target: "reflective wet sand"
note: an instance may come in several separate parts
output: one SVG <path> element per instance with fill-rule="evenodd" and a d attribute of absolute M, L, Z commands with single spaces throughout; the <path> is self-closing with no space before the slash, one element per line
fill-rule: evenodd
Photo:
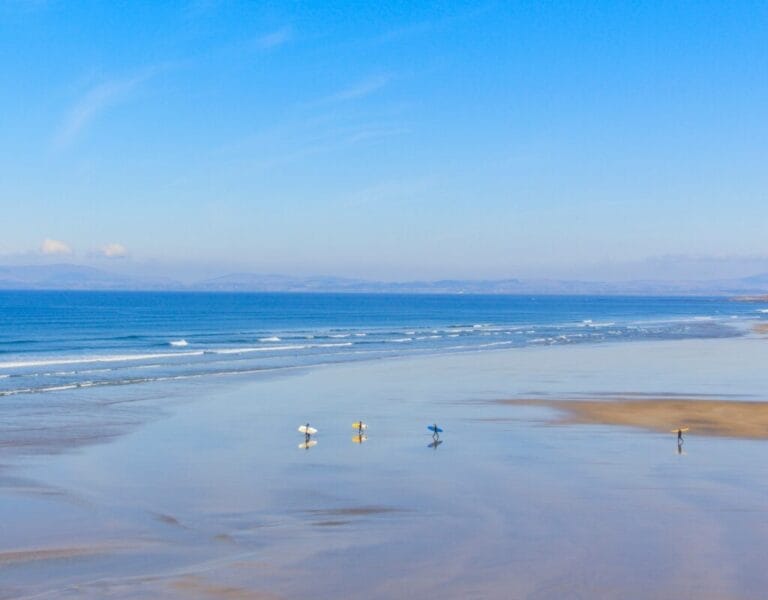
<path fill-rule="evenodd" d="M 414 598 L 432 594 L 447 598 L 759 598 L 768 587 L 768 575 L 760 562 L 768 549 L 768 454 L 765 441 L 723 432 L 718 436 L 700 436 L 692 424 L 681 454 L 664 420 L 681 415 L 655 412 L 651 425 L 609 422 L 564 411 L 567 403 L 613 406 L 648 402 L 652 406 L 712 402 L 724 410 L 762 401 L 768 344 L 758 338 L 546 348 L 328 366 L 279 377 L 220 378 L 190 385 L 163 385 L 56 396 L 49 414 L 71 434 L 63 437 L 45 422 L 45 399 L 3 410 L 0 431 L 0 597 L 79 598 L 268 598 L 331 597 Z M 315 447 L 300 451 L 298 425 L 308 422 L 318 429 Z M 361 419 L 370 425 L 365 444 L 351 441 L 351 424 Z M 441 444 L 433 448 L 428 424 L 442 426 Z"/>

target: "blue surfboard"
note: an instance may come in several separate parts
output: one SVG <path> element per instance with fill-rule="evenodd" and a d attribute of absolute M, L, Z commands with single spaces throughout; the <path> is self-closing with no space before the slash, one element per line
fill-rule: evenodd
<path fill-rule="evenodd" d="M 443 431 L 443 429 L 434 425 L 430 425 L 426 428 L 430 431 L 434 433 L 442 433 Z"/>

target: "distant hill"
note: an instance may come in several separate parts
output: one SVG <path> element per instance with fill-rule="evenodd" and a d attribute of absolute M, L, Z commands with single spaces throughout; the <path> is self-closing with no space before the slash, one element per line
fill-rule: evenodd
<path fill-rule="evenodd" d="M 363 280 L 334 277 L 319 277 L 296 278 L 276 274 L 261 275 L 249 273 L 237 273 L 214 278 L 199 282 L 191 286 L 195 289 L 209 291 L 280 291 L 284 292 L 297 291 L 305 292 L 312 291 L 356 291 L 365 286 L 367 282 Z"/>
<path fill-rule="evenodd" d="M 0 289 L 65 290 L 138 290 L 169 289 L 181 287 L 181 285 L 170 280 L 137 279 L 116 274 L 87 266 L 64 264 L 48 265 L 0 266 Z"/>
<path fill-rule="evenodd" d="M 608 282 L 547 279 L 457 280 L 386 282 L 330 277 L 295 278 L 277 275 L 233 274 L 204 281 L 194 285 L 194 289 L 213 291 L 265 291 L 324 292 L 393 293 L 455 294 L 569 294 L 612 295 L 625 294 L 648 295 L 731 295 L 758 294 L 768 292 L 768 273 L 741 279 L 710 281 L 664 281 L 644 280 L 617 282 Z"/>
<path fill-rule="evenodd" d="M 498 294 L 685 295 L 759 296 L 768 293 L 768 273 L 736 279 L 701 281 L 670 281 L 642 280 L 615 282 L 539 279 L 460 280 L 450 279 L 431 281 L 386 282 L 329 276 L 295 277 L 273 274 L 235 273 L 205 280 L 187 285 L 168 279 L 133 278 L 86 266 L 58 264 L 56 265 L 0 266 L 0 289 L 95 290 L 174 290 L 228 292 L 288 292 L 375 293 L 466 294 Z"/>

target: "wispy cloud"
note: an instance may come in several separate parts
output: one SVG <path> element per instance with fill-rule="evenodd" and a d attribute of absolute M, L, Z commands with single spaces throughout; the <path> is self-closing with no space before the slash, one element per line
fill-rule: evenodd
<path fill-rule="evenodd" d="M 364 98 L 380 90 L 389 84 L 393 78 L 391 74 L 381 74 L 367 78 L 341 90 L 333 94 L 326 98 L 327 101 L 349 101 Z"/>
<path fill-rule="evenodd" d="M 291 40 L 293 36 L 293 30 L 289 27 L 284 27 L 265 34 L 259 37 L 254 41 L 257 48 L 264 50 L 272 49 L 283 45 Z"/>
<path fill-rule="evenodd" d="M 41 244 L 40 248 L 40 252 L 45 255 L 72 255 L 72 248 L 66 243 L 62 241 L 48 238 L 45 238 Z"/>
<path fill-rule="evenodd" d="M 450 28 L 454 24 L 481 16 L 498 7 L 499 3 L 494 1 L 483 4 L 475 5 L 469 10 L 458 12 L 454 14 L 448 14 L 441 17 L 410 23 L 404 25 L 384 32 L 371 40 L 375 43 L 383 43 L 400 41 L 405 38 L 414 37 Z"/>
<path fill-rule="evenodd" d="M 412 202 L 434 190 L 435 184 L 433 178 L 423 177 L 419 179 L 387 181 L 376 184 L 357 191 L 348 198 L 345 205 L 351 207 L 373 204 L 392 204 Z"/>
<path fill-rule="evenodd" d="M 129 77 L 105 81 L 89 88 L 70 109 L 58 130 L 54 139 L 56 146 L 61 147 L 71 144 L 78 136 L 94 119 L 114 105 L 124 100 L 141 84 L 153 76 L 160 70 L 156 67 L 151 67 Z"/>

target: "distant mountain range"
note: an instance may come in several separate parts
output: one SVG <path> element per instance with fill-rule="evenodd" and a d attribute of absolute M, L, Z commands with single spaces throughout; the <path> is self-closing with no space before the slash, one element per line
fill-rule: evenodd
<path fill-rule="evenodd" d="M 242 273 L 226 275 L 189 284 L 162 278 L 138 278 L 115 274 L 88 266 L 58 264 L 54 265 L 0 266 L 0 289 L 61 290 L 122 290 L 244 292 L 410 293 L 431 294 L 498 294 L 679 295 L 760 295 L 768 293 L 768 273 L 738 279 L 674 281 L 641 280 L 613 282 L 541 279 L 460 280 L 385 282 L 358 279 L 320 276 L 310 277 L 296 277 Z"/>
<path fill-rule="evenodd" d="M 169 279 L 133 278 L 86 266 L 63 264 L 51 265 L 0 266 L 0 289 L 66 290 L 144 290 L 183 289 L 184 285 Z"/>

